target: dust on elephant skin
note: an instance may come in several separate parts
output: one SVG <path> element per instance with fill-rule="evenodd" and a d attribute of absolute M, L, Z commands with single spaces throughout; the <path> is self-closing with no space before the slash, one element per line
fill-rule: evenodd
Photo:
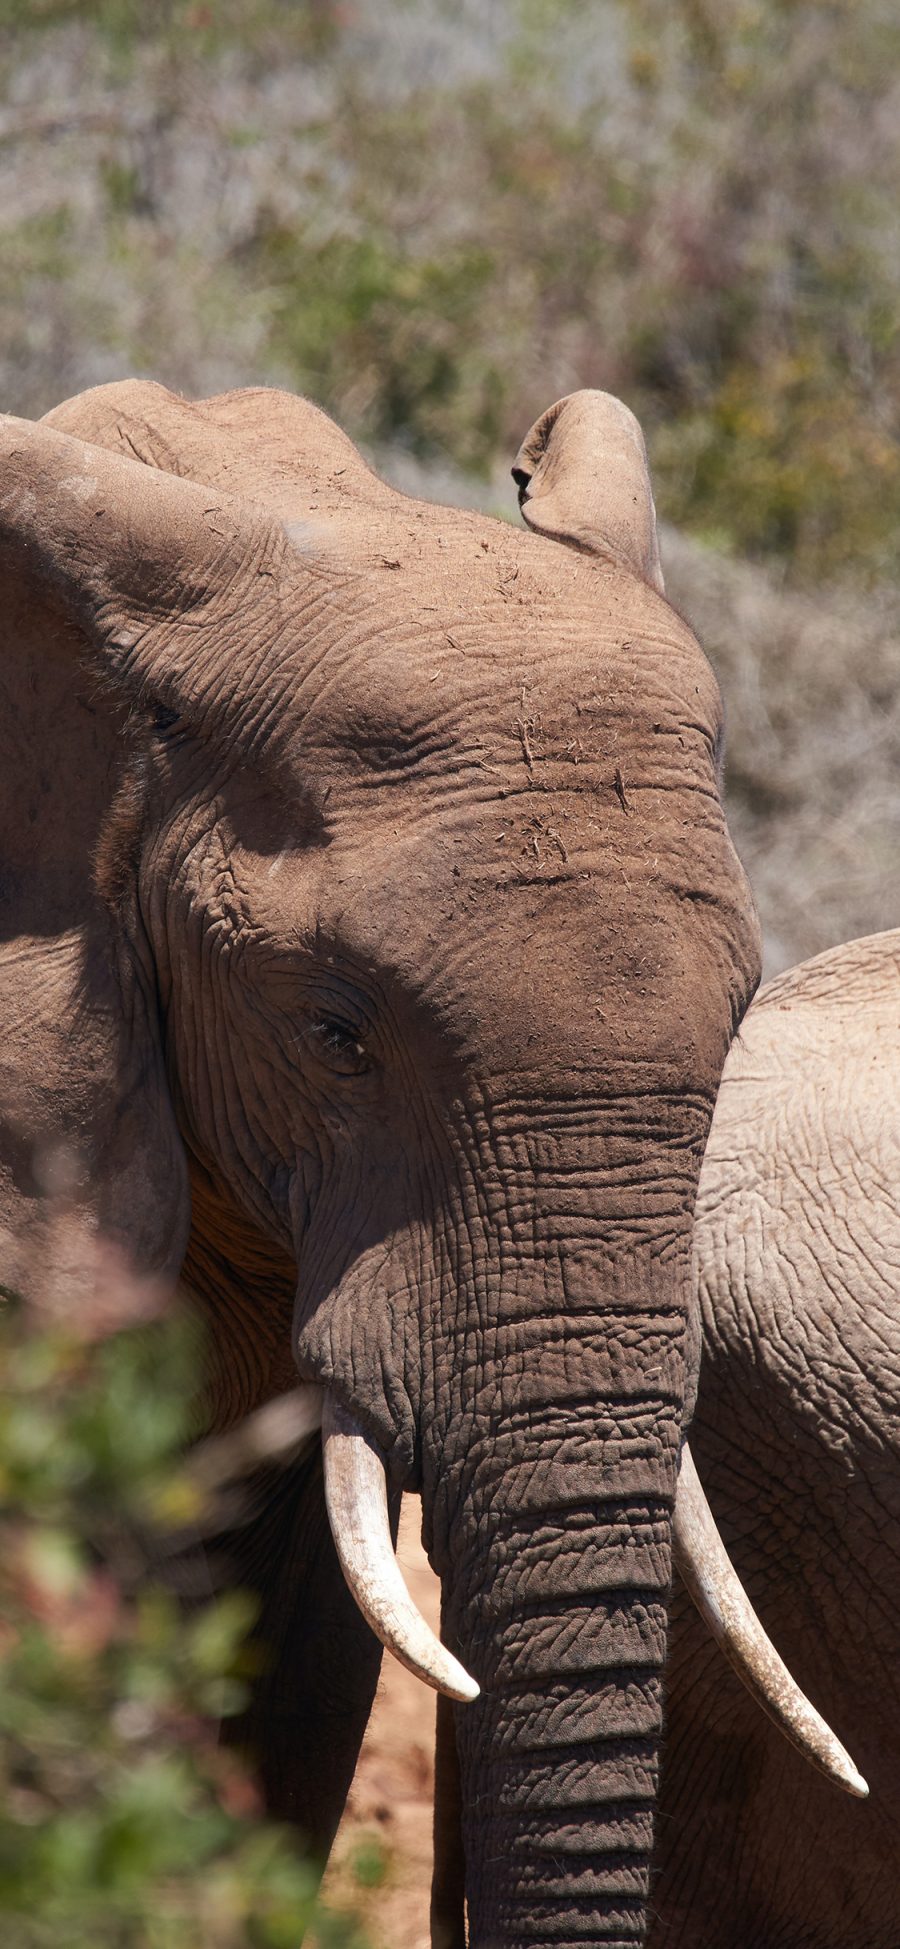
<path fill-rule="evenodd" d="M 6 1077 L 0 1192 L 9 1283 L 52 1261 L 62 1302 L 79 1307 L 105 1253 L 154 1282 L 182 1279 L 210 1321 L 207 1405 L 220 1428 L 304 1377 L 327 1392 L 324 1454 L 257 1488 L 257 1516 L 232 1541 L 233 1570 L 259 1590 L 266 1661 L 242 1735 L 258 1754 L 270 1805 L 328 1850 L 377 1683 L 379 1649 L 341 1573 L 333 1530 L 356 1598 L 389 1638 L 390 1527 L 402 1487 L 422 1493 L 427 1550 L 443 1585 L 443 1635 L 474 1701 L 453 1707 L 471 1941 L 478 1946 L 635 1942 L 643 1930 L 655 1801 L 675 1475 L 697 1358 L 689 1326 L 689 1248 L 697 1178 L 724 1058 L 758 976 L 758 927 L 721 810 L 721 700 L 699 645 L 662 596 L 653 504 L 640 428 L 604 393 L 575 393 L 537 420 L 515 463 L 526 530 L 408 499 L 377 479 L 342 433 L 310 403 L 259 389 L 194 404 L 140 383 L 100 388 L 34 423 L 3 423 L 0 558 L 6 588 L 3 1001 Z M 57 1250 L 34 1159 L 54 1150 L 73 1159 L 64 1251 Z M 334 1516 L 357 1462 L 378 1504 L 380 1528 Z"/>

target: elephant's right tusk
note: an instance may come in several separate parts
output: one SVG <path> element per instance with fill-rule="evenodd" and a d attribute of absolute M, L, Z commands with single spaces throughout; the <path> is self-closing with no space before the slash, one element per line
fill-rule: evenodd
<path fill-rule="evenodd" d="M 405 1666 L 433 1688 L 455 1700 L 469 1702 L 479 1695 L 479 1686 L 435 1636 L 411 1600 L 395 1558 L 390 1529 L 385 1468 L 382 1459 L 352 1415 L 329 1393 L 325 1398 L 322 1427 L 326 1503 L 332 1533 L 345 1579 L 362 1613 L 383 1645 Z"/>
<path fill-rule="evenodd" d="M 817 1767 L 843 1788 L 857 1797 L 867 1797 L 869 1789 L 850 1757 L 819 1713 L 802 1693 L 765 1632 L 732 1565 L 720 1537 L 686 1442 L 682 1451 L 674 1517 L 673 1540 L 675 1561 L 688 1591 L 709 1630 L 747 1688 L 784 1735 Z"/>

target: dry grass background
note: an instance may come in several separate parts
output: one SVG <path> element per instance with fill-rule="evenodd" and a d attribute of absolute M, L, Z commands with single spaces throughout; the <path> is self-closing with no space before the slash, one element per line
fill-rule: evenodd
<path fill-rule="evenodd" d="M 764 926 L 766 976 L 842 940 L 898 925 L 900 914 L 900 623 L 896 588 L 887 584 L 877 593 L 787 591 L 760 568 L 722 559 L 670 531 L 664 536 L 663 557 L 669 595 L 692 623 L 719 675 L 726 702 L 726 783 L 730 825 L 754 890 Z"/>

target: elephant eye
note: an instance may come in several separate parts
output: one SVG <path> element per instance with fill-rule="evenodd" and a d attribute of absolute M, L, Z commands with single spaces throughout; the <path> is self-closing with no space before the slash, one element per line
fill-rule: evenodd
<path fill-rule="evenodd" d="M 338 1017 L 321 1015 L 313 1018 L 310 1025 L 310 1038 L 316 1051 L 329 1068 L 342 1074 L 355 1075 L 366 1073 L 371 1067 L 371 1059 L 354 1025 Z"/>

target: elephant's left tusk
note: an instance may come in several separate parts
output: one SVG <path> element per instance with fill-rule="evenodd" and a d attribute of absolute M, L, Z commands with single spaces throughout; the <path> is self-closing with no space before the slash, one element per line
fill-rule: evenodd
<path fill-rule="evenodd" d="M 465 1703 L 478 1696 L 479 1686 L 435 1636 L 411 1600 L 395 1558 L 390 1528 L 384 1463 L 358 1423 L 330 1393 L 325 1398 L 322 1427 L 326 1502 L 332 1533 L 345 1579 L 362 1613 L 383 1645 L 406 1667 L 439 1692 Z"/>
<path fill-rule="evenodd" d="M 802 1693 L 765 1632 L 728 1557 L 698 1477 L 687 1443 L 683 1446 L 674 1517 L 673 1540 L 675 1561 L 688 1591 L 712 1635 L 747 1688 L 781 1731 L 812 1763 L 852 1795 L 865 1798 L 870 1790 L 850 1757 L 819 1713 Z"/>

